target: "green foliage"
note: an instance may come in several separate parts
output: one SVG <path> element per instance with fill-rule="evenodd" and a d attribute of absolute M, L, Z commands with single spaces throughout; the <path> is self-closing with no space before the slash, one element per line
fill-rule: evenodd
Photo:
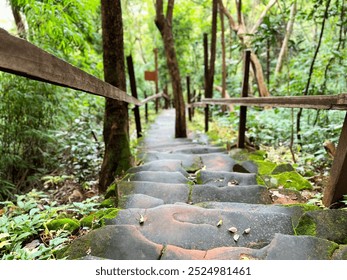
<path fill-rule="evenodd" d="M 15 202 L 6 201 L 0 203 L 0 243 L 0 259 L 8 260 L 15 259 L 54 259 L 56 252 L 69 243 L 73 234 L 83 233 L 88 228 L 82 229 L 81 224 L 85 217 L 95 212 L 104 214 L 99 219 L 110 218 L 112 210 L 99 208 L 99 197 L 94 197 L 79 203 L 74 203 L 70 205 L 58 206 L 50 196 L 40 191 L 33 190 L 25 195 L 17 195 Z"/>

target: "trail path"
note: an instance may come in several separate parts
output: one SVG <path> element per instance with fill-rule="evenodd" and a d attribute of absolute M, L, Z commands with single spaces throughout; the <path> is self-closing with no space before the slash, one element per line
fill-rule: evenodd
<path fill-rule="evenodd" d="M 167 110 L 162 112 L 147 133 L 143 142 L 139 148 L 143 157 L 143 164 L 130 169 L 126 178 L 118 184 L 119 201 L 121 209 L 116 218 L 108 221 L 106 226 L 93 231 L 74 242 L 68 252 L 69 258 L 98 259 L 145 259 L 160 260 L 197 259 L 268 259 L 272 260 L 283 259 L 347 259 L 347 246 L 336 244 L 346 242 L 347 223 L 342 221 L 346 216 L 346 212 L 337 210 L 304 212 L 304 208 L 299 206 L 288 207 L 271 204 L 270 194 L 266 187 L 257 185 L 256 176 L 257 166 L 251 162 L 235 162 L 223 148 L 209 145 L 206 137 L 196 135 L 190 139 L 174 139 L 174 110 Z M 313 230 L 316 236 L 295 235 L 295 228 L 300 224 L 296 231 Z M 334 224 L 344 228 L 339 234 L 329 227 Z M 241 168 L 245 173 L 235 172 Z"/>

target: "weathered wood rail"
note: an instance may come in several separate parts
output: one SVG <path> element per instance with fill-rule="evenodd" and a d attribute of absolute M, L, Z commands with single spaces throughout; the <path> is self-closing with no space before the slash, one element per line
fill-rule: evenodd
<path fill-rule="evenodd" d="M 240 114 L 238 140 L 237 143 L 240 148 L 244 147 L 246 124 L 246 112 L 247 107 L 271 107 L 294 108 L 329 110 L 342 110 L 347 111 L 347 94 L 331 95 L 301 96 L 262 97 L 248 97 L 248 84 L 250 61 L 249 59 L 250 51 L 245 51 L 245 58 L 244 74 L 241 98 L 203 98 L 201 102 L 194 102 L 186 104 L 188 108 L 201 107 L 208 108 L 209 105 L 226 105 L 231 104 L 236 105 L 240 105 Z M 343 197 L 343 195 L 347 195 L 347 114 L 346 114 L 335 156 L 331 169 L 329 182 L 324 191 L 323 201 L 324 205 L 328 207 L 340 201 Z M 205 114 L 205 130 L 208 130 L 208 115 Z"/>
<path fill-rule="evenodd" d="M 89 93 L 130 103 L 137 105 L 141 105 L 140 101 L 133 97 L 128 95 L 123 91 L 97 78 L 46 52 L 25 40 L 16 37 L 11 35 L 5 30 L 0 28 L 0 70 L 6 72 L 14 74 L 32 79 Z"/>
<path fill-rule="evenodd" d="M 57 57 L 45 51 L 25 40 L 16 37 L 10 34 L 5 30 L 0 27 L 0 71 L 6 72 L 31 79 L 93 94 L 95 95 L 122 101 L 131 104 L 135 105 L 134 111 L 138 137 L 141 137 L 141 128 L 140 115 L 138 111 L 138 107 L 146 104 L 151 101 L 155 101 L 160 98 L 171 99 L 166 93 L 162 92 L 146 98 L 142 101 L 138 100 L 136 89 L 135 76 L 132 61 L 128 61 L 130 72 L 130 83 L 132 92 L 132 96 L 112 85 L 97 78 Z M 146 109 L 146 117 L 148 113 Z"/>

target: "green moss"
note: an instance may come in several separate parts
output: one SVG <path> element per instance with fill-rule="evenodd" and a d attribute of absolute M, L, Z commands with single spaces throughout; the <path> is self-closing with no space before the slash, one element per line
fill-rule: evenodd
<path fill-rule="evenodd" d="M 81 226 L 79 221 L 75 219 L 65 218 L 61 218 L 63 219 L 56 219 L 49 222 L 46 225 L 49 230 L 58 230 L 63 229 L 68 231 L 73 232 L 80 228 L 80 226 Z"/>
<path fill-rule="evenodd" d="M 274 169 L 275 169 L 276 165 L 277 164 L 268 161 L 260 160 L 255 160 L 254 162 L 257 164 L 258 168 L 258 173 L 261 175 L 266 175 L 271 174 Z"/>
<path fill-rule="evenodd" d="M 331 246 L 329 247 L 328 252 L 329 256 L 332 257 L 334 253 L 338 248 L 339 250 L 339 245 L 337 243 L 333 242 Z"/>
<path fill-rule="evenodd" d="M 312 186 L 309 181 L 302 177 L 301 175 L 294 171 L 290 171 L 292 172 L 287 172 L 281 173 L 277 175 L 273 175 L 273 178 L 276 178 L 278 181 L 278 185 L 282 186 L 286 188 L 291 188 L 295 189 L 299 191 L 306 189 L 312 189 Z"/>
<path fill-rule="evenodd" d="M 100 203 L 100 208 L 111 208 L 115 207 L 117 203 L 117 199 L 115 197 L 111 197 L 106 199 Z"/>
<path fill-rule="evenodd" d="M 189 191 L 188 196 L 188 203 L 192 201 L 192 194 L 194 186 L 194 184 L 188 184 Z"/>
<path fill-rule="evenodd" d="M 300 220 L 295 230 L 296 235 L 305 235 L 316 236 L 316 228 L 317 226 L 315 222 L 312 218 L 307 215 L 304 214 L 300 219 Z"/>
<path fill-rule="evenodd" d="M 321 209 L 321 208 L 315 205 L 310 205 L 302 203 L 298 204 L 291 204 L 283 205 L 283 207 L 301 207 L 304 212 L 319 210 Z"/>
<path fill-rule="evenodd" d="M 283 164 L 280 164 L 275 167 L 272 172 L 273 175 L 282 173 L 287 172 L 295 171 L 293 167 L 291 167 L 293 166 L 287 163 Z"/>
<path fill-rule="evenodd" d="M 112 197 L 117 197 L 117 186 L 114 182 L 114 184 L 112 184 L 107 188 L 105 196 L 106 199 Z"/>
<path fill-rule="evenodd" d="M 100 210 L 81 219 L 80 222 L 82 226 L 92 228 L 96 228 L 101 226 L 105 224 L 105 219 L 112 219 L 116 217 L 119 211 L 119 209 L 117 208 L 111 208 L 107 209 L 104 209 Z"/>
<path fill-rule="evenodd" d="M 251 160 L 256 161 L 263 161 L 267 156 L 267 155 L 266 151 L 259 150 L 254 152 L 253 152 L 249 154 L 248 158 Z"/>
<path fill-rule="evenodd" d="M 196 174 L 196 180 L 197 184 L 202 184 L 203 183 L 201 177 L 201 170 L 199 170 Z"/>

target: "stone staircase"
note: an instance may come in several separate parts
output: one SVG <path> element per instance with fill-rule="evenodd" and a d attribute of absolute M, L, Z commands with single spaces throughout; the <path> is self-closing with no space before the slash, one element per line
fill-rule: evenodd
<path fill-rule="evenodd" d="M 128 174 L 118 185 L 119 205 L 121 209 L 115 219 L 107 220 L 107 225 L 91 232 L 75 241 L 65 253 L 68 258 L 91 259 L 153 260 L 206 259 L 271 259 L 347 259 L 347 248 L 343 245 L 339 245 L 335 234 L 327 235 L 329 228 L 324 231 L 317 230 L 318 219 L 314 220 L 303 206 L 287 206 L 273 205 L 267 187 L 256 185 L 256 166 L 250 162 L 236 163 L 223 148 L 210 146 L 204 135 L 196 136 L 191 139 L 175 139 L 173 134 L 174 118 L 174 110 L 165 110 L 148 131 L 140 148 L 144 164 L 128 169 Z M 341 216 L 340 223 L 342 235 L 347 232 L 347 222 L 342 221 L 347 215 L 347 211 L 337 210 L 325 210 L 338 212 L 331 216 L 332 223 L 336 224 L 336 218 Z M 312 226 L 316 230 L 310 235 L 296 235 L 297 231 L 305 233 Z M 234 171 L 236 165 L 241 166 L 244 173 Z M 345 240 L 339 243 L 347 243 L 347 233 Z M 323 221 L 328 222 L 329 218 L 325 217 Z"/>

